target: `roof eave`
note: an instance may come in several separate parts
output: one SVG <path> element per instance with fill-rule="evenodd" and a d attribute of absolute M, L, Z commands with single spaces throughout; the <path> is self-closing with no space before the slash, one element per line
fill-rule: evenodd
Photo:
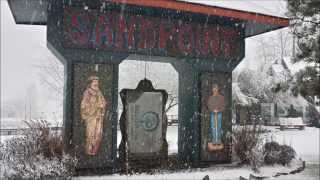
<path fill-rule="evenodd" d="M 156 0 L 152 1 L 148 0 L 106 0 L 106 2 L 119 4 L 139 6 L 145 7 L 165 9 L 173 10 L 190 13 L 224 17 L 232 19 L 237 19 L 245 23 L 246 30 L 245 37 L 250 37 L 274 30 L 289 26 L 289 19 L 281 17 L 273 16 L 250 12 L 240 10 L 230 9 L 222 7 L 212 6 L 181 1 L 171 0 Z M 43 4 L 42 5 L 38 4 L 41 1 L 37 0 L 8 0 L 9 5 L 12 13 L 17 24 L 36 25 L 46 25 L 47 7 L 48 0 L 42 0 Z M 21 9 L 23 3 L 29 4 L 30 8 L 22 8 L 26 11 L 25 13 L 17 12 L 17 8 L 13 6 L 17 6 Z M 36 11 L 36 18 L 30 16 L 35 14 Z M 18 6 L 17 3 L 22 3 Z M 29 15 L 30 17 L 24 17 Z"/>

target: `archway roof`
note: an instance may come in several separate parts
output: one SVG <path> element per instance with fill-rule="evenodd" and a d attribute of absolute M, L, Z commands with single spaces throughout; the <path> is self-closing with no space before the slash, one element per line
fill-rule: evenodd
<path fill-rule="evenodd" d="M 245 36 L 248 37 L 253 36 L 281 28 L 289 26 L 289 20 L 290 19 L 273 15 L 254 12 L 250 12 L 250 9 L 246 10 L 243 8 L 239 9 L 233 8 L 226 6 L 222 7 L 222 3 L 218 4 L 210 3 L 206 3 L 206 1 L 184 0 L 183 1 L 173 0 L 105 0 L 95 1 L 98 2 L 104 1 L 109 3 L 113 3 L 130 6 L 139 6 L 149 8 L 154 8 L 166 10 L 171 10 L 179 12 L 185 12 L 195 14 L 225 18 L 231 20 L 235 20 L 244 24 L 245 28 Z M 17 24 L 27 24 L 46 25 L 48 0 L 8 0 L 11 11 Z"/>

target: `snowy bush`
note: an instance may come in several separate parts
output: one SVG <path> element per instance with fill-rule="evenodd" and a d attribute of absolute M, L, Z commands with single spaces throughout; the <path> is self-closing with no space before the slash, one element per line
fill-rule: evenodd
<path fill-rule="evenodd" d="M 279 159 L 280 153 L 281 152 L 280 149 L 280 144 L 274 141 L 269 142 L 265 143 L 264 148 L 264 162 L 269 165 L 272 165 L 277 163 Z"/>
<path fill-rule="evenodd" d="M 256 172 L 259 172 L 259 168 L 264 164 L 264 158 L 263 151 L 260 144 L 257 145 L 252 149 L 248 155 L 249 160 L 251 168 Z"/>
<path fill-rule="evenodd" d="M 262 138 L 261 136 L 262 130 L 260 126 L 252 125 L 254 126 L 243 125 L 245 126 L 238 127 L 233 130 L 232 138 L 233 142 L 233 149 L 239 158 L 242 164 L 250 164 L 250 161 L 257 158 L 256 155 L 250 155 L 255 151 L 254 148 L 260 148 L 256 146 L 258 146 L 261 144 Z"/>
<path fill-rule="evenodd" d="M 313 105 L 310 105 L 306 107 L 306 116 L 307 120 L 312 124 L 310 125 L 320 128 L 320 114 Z"/>
<path fill-rule="evenodd" d="M 3 145 L 1 151 L 1 158 L 3 162 L 3 172 L 2 176 L 8 179 L 45 179 L 49 178 L 70 179 L 74 172 L 74 168 L 77 160 L 73 157 L 64 153 L 63 148 L 62 136 L 58 132 L 54 133 L 51 133 L 47 121 L 30 121 L 25 123 L 30 127 L 25 131 L 23 136 L 14 138 L 6 141 Z"/>
<path fill-rule="evenodd" d="M 284 165 L 288 165 L 291 161 L 291 160 L 295 158 L 296 153 L 294 149 L 290 146 L 286 145 L 282 145 L 281 147 L 281 151 L 278 163 Z"/>
<path fill-rule="evenodd" d="M 291 160 L 295 158 L 295 154 L 296 154 L 293 148 L 287 145 L 281 145 L 274 141 L 269 142 L 265 143 L 264 148 L 264 162 L 267 164 L 272 165 L 277 164 L 288 165 L 291 161 Z"/>

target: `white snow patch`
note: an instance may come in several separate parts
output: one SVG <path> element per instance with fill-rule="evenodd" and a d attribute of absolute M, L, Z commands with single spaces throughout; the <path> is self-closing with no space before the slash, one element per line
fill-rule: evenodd
<path fill-rule="evenodd" d="M 235 99 L 238 104 L 245 105 L 250 105 L 254 103 L 257 103 L 258 101 L 258 99 L 251 97 L 248 96 L 244 94 L 241 90 L 239 86 L 239 83 L 232 83 L 232 97 Z"/>
<path fill-rule="evenodd" d="M 140 174 L 128 176 L 116 174 L 104 176 L 89 176 L 85 177 L 83 176 L 72 178 L 75 180 L 97 180 L 101 179 L 116 180 L 142 180 L 146 179 L 155 180 L 178 180 L 182 179 L 187 180 L 201 180 L 204 176 L 209 175 L 210 179 L 219 180 L 239 180 L 240 175 L 241 176 L 248 178 L 249 174 L 254 174 L 250 167 L 242 167 L 238 168 L 228 167 L 223 167 L 222 164 L 207 168 L 199 168 L 184 170 L 173 172 L 164 172 L 153 175 L 144 174 Z M 271 139 L 275 140 L 281 144 L 286 144 L 291 146 L 296 150 L 298 158 L 307 161 L 307 165 L 311 165 L 315 164 L 314 170 L 319 166 L 319 128 L 307 127 L 302 131 L 296 129 L 280 131 L 279 127 L 273 126 L 263 126 L 263 128 L 270 130 L 270 133 L 265 134 L 265 138 Z M 257 175 L 264 176 L 272 176 L 279 172 L 285 172 L 287 173 L 296 168 L 301 162 L 295 159 L 290 166 L 283 166 L 279 165 L 271 166 L 265 166 L 260 169 L 261 173 Z M 177 151 L 178 146 L 177 145 L 176 133 L 178 132 L 178 126 L 168 126 L 167 138 L 169 145 L 169 152 Z M 295 175 L 283 176 L 269 179 L 283 180 L 282 179 L 290 180 L 292 179 L 317 180 L 317 172 L 310 172 L 314 174 L 307 174 L 309 171 L 305 173 L 303 172 Z M 121 136 L 119 132 L 117 137 Z"/>
<path fill-rule="evenodd" d="M 297 154 L 297 156 L 308 162 L 317 163 L 319 164 L 319 151 L 320 153 L 319 144 L 320 132 L 319 128 L 311 127 L 306 127 L 305 130 L 291 129 L 287 129 L 283 131 L 280 131 L 279 127 L 270 127 L 266 126 L 268 127 L 263 127 L 272 131 L 267 136 L 267 138 L 275 140 L 281 144 L 284 144 L 292 146 L 295 150 Z"/>
<path fill-rule="evenodd" d="M 309 64 L 307 63 L 302 61 L 294 63 L 292 62 L 291 57 L 284 57 L 283 59 L 286 64 L 288 67 L 291 73 L 291 75 L 294 75 L 295 74 L 306 67 Z"/>
<path fill-rule="evenodd" d="M 221 7 L 231 9 L 245 11 L 275 16 L 284 17 L 285 17 L 286 7 L 286 2 L 282 0 L 249 0 L 244 1 L 238 0 L 179 0 L 182 1 L 189 2 L 199 4 L 213 6 Z"/>

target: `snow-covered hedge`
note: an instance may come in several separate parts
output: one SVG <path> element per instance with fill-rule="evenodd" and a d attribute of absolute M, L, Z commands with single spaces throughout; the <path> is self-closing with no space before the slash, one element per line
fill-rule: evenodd
<path fill-rule="evenodd" d="M 291 161 L 295 158 L 296 153 L 294 149 L 290 146 L 286 145 L 281 145 L 274 141 L 268 142 L 264 142 L 262 134 L 266 131 L 259 125 L 246 125 L 242 126 L 238 126 L 233 129 L 232 137 L 233 143 L 233 149 L 235 153 L 236 153 L 242 164 L 246 164 L 250 165 L 253 170 L 258 172 L 260 167 L 266 164 L 267 165 L 281 164 L 282 165 L 289 165 Z"/>
<path fill-rule="evenodd" d="M 47 121 L 30 121 L 26 122 L 29 127 L 29 129 L 25 131 L 24 135 L 7 140 L 0 146 L 1 158 L 1 172 L 0 177 L 8 179 L 46 179 L 51 178 L 58 179 L 70 179 L 74 173 L 74 168 L 77 162 L 77 160 L 72 156 L 65 153 L 64 154 L 62 138 L 59 132 L 51 133 Z"/>
<path fill-rule="evenodd" d="M 270 141 L 272 142 L 266 142 L 264 146 L 264 160 L 266 164 L 272 164 L 270 165 L 277 164 L 288 165 L 295 157 L 296 153 L 294 149 L 290 146 L 286 145 L 281 145 L 274 141 Z"/>

